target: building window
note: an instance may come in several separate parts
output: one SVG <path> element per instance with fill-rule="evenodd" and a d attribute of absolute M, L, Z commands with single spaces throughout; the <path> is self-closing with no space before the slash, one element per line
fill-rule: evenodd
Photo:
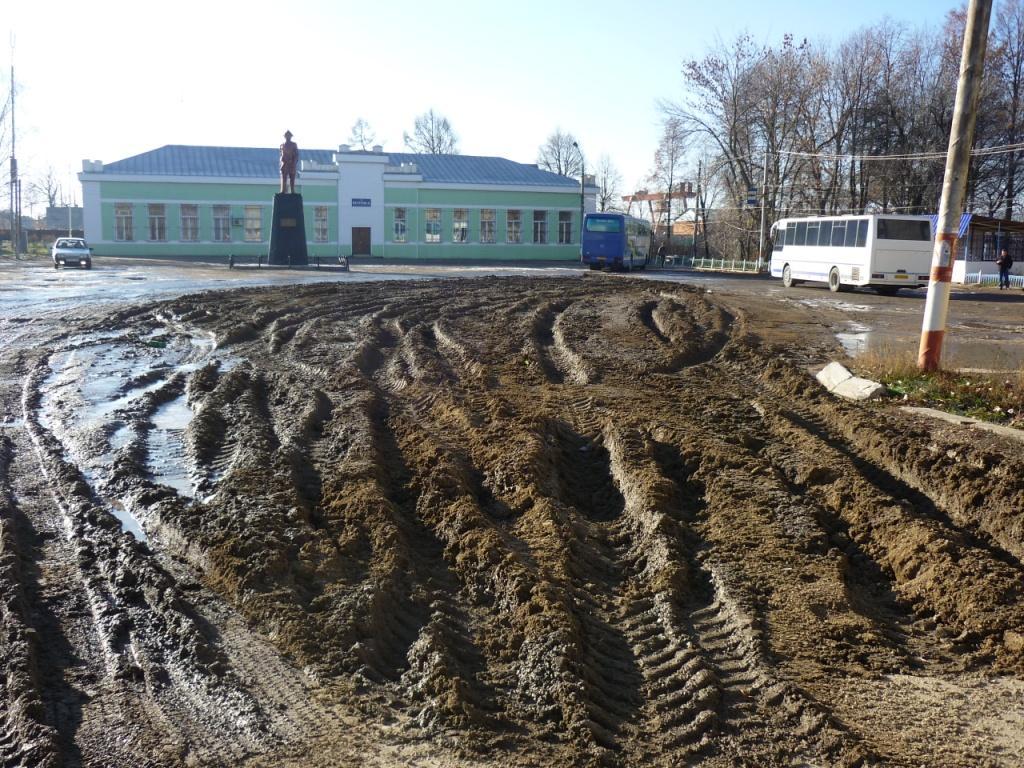
<path fill-rule="evenodd" d="M 314 208 L 314 242 L 323 243 L 328 242 L 329 231 L 328 218 L 328 206 L 318 206 Z"/>
<path fill-rule="evenodd" d="M 507 210 L 507 243 L 521 243 L 521 211 L 517 210 Z"/>
<path fill-rule="evenodd" d="M 215 242 L 231 242 L 230 214 L 230 206 L 226 205 L 213 205 L 213 238 Z"/>
<path fill-rule="evenodd" d="M 132 205 L 127 203 L 117 203 L 115 206 L 115 240 L 120 241 L 134 241 Z"/>
<path fill-rule="evenodd" d="M 195 242 L 199 239 L 198 216 L 198 205 L 192 204 L 182 204 L 180 209 L 181 219 L 181 240 L 187 242 Z"/>
<path fill-rule="evenodd" d="M 468 242 L 468 209 L 455 209 L 453 219 L 452 241 L 456 243 L 463 243 Z"/>
<path fill-rule="evenodd" d="M 572 223 L 573 213 L 563 211 L 559 212 L 558 235 L 558 244 L 570 244 L 573 242 L 572 237 L 573 228 Z"/>
<path fill-rule="evenodd" d="M 533 242 L 536 244 L 546 244 L 547 240 L 547 215 L 546 211 L 535 211 L 533 213 Z"/>
<path fill-rule="evenodd" d="M 495 209 L 482 209 L 480 214 L 481 218 L 480 223 L 480 243 L 495 243 Z"/>
<path fill-rule="evenodd" d="M 406 208 L 394 208 L 393 241 L 396 243 L 406 243 L 407 233 Z"/>
<path fill-rule="evenodd" d="M 441 210 L 436 208 L 429 208 L 425 210 L 425 242 L 430 243 L 437 243 L 441 242 Z"/>
<path fill-rule="evenodd" d="M 244 211 L 244 237 L 247 242 L 260 242 L 262 239 L 262 206 L 245 206 Z"/>
<path fill-rule="evenodd" d="M 149 238 L 150 241 L 166 241 L 166 224 L 165 205 L 161 204 L 148 204 Z"/>

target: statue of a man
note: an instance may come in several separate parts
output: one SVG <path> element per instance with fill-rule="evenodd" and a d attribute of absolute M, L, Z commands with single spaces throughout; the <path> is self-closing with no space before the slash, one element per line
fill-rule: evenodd
<path fill-rule="evenodd" d="M 295 180 L 299 156 L 299 152 L 297 144 L 291 140 L 293 134 L 289 130 L 284 133 L 285 142 L 280 145 L 280 149 L 281 193 L 286 193 L 290 184 L 290 192 L 294 194 Z"/>

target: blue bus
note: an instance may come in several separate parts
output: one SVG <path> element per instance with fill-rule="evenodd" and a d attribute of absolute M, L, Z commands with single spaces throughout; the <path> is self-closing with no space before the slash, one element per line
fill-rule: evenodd
<path fill-rule="evenodd" d="M 651 242 L 651 227 L 647 221 L 619 213 L 602 212 L 585 214 L 581 247 L 581 261 L 593 270 L 607 268 L 611 270 L 624 270 L 641 269 L 647 266 Z"/>

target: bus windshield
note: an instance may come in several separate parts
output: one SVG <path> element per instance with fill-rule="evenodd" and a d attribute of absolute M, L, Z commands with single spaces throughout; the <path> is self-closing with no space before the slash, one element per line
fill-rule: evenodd
<path fill-rule="evenodd" d="M 591 232 L 595 232 L 618 233 L 622 231 L 622 220 L 618 218 L 604 218 L 588 217 L 586 221 L 586 231 Z"/>

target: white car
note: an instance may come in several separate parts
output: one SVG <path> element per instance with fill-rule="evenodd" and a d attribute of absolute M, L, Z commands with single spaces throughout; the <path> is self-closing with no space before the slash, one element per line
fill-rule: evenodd
<path fill-rule="evenodd" d="M 81 238 L 58 238 L 52 248 L 52 256 L 54 268 L 62 266 L 76 266 L 86 269 L 91 269 L 92 263 L 92 249 L 88 247 L 85 240 Z"/>

